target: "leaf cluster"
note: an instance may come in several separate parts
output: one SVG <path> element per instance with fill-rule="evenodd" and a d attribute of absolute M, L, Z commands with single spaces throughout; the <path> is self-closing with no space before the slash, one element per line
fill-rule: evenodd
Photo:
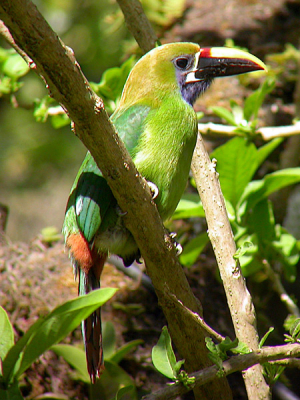
<path fill-rule="evenodd" d="M 296 265 L 299 259 L 299 245 L 296 239 L 280 225 L 275 223 L 272 203 L 269 199 L 269 195 L 287 186 L 300 182 L 300 168 L 292 168 L 269 173 L 259 180 L 254 180 L 255 175 L 259 168 L 268 157 L 282 142 L 284 138 L 278 138 L 258 148 L 254 144 L 253 139 L 256 135 L 258 120 L 258 113 L 264 99 L 274 87 L 274 80 L 267 79 L 262 85 L 247 98 L 243 108 L 231 102 L 231 111 L 220 107 L 213 107 L 217 115 L 236 127 L 237 136 L 215 150 L 211 155 L 212 160 L 216 160 L 220 183 L 225 200 L 228 215 L 231 223 L 238 249 L 236 255 L 241 265 L 244 276 L 248 276 L 264 270 L 265 259 L 272 267 L 275 263 L 277 268 L 281 268 L 286 278 L 290 281 L 294 281 L 296 277 Z M 183 196 L 174 215 L 173 219 L 184 218 L 204 217 L 204 213 L 198 194 L 188 194 Z M 207 233 L 200 233 L 185 246 L 180 261 L 187 266 L 192 265 L 203 250 L 208 240 Z"/>
<path fill-rule="evenodd" d="M 60 341 L 79 325 L 81 321 L 88 317 L 89 315 L 113 296 L 117 289 L 108 288 L 93 291 L 86 295 L 67 302 L 58 307 L 46 316 L 38 319 L 18 342 L 14 344 L 13 328 L 4 309 L 0 307 L 0 324 L 1 334 L 0 357 L 1 362 L 0 379 L 0 398 L 13 398 L 16 400 L 22 400 L 23 398 L 20 391 L 18 382 L 22 375 L 32 364 L 36 359 L 52 346 Z"/>
<path fill-rule="evenodd" d="M 22 83 L 18 80 L 29 72 L 29 68 L 27 64 L 22 57 L 18 54 L 12 49 L 7 49 L 0 47 L 0 97 L 4 95 L 9 95 L 14 93 L 22 87 Z"/>
<path fill-rule="evenodd" d="M 125 356 L 143 342 L 140 340 L 134 340 L 127 343 L 123 346 L 119 348 L 116 347 L 116 335 L 114 327 L 111 322 L 104 322 L 102 331 L 105 366 L 105 370 L 101 376 L 101 380 L 97 380 L 95 384 L 91 385 L 89 376 L 86 365 L 86 356 L 84 350 L 71 345 L 63 344 L 54 345 L 50 348 L 59 356 L 62 356 L 75 370 L 74 378 L 82 381 L 89 385 L 90 400 L 101 398 L 110 400 L 114 399 L 122 400 L 137 399 L 137 392 L 132 378 L 118 365 Z"/>
<path fill-rule="evenodd" d="M 171 338 L 168 331 L 166 325 L 163 329 L 157 344 L 153 347 L 152 352 L 152 361 L 156 369 L 163 375 L 172 380 L 176 383 L 181 382 L 185 386 L 191 389 L 193 386 L 195 379 L 188 376 L 188 375 L 185 371 L 181 369 L 185 361 L 186 360 L 182 360 L 176 361 L 176 357 L 172 347 Z"/>

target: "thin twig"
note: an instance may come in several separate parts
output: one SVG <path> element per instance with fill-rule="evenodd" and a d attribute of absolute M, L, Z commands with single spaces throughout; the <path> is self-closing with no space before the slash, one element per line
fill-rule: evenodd
<path fill-rule="evenodd" d="M 273 361 L 270 363 L 273 363 L 277 365 L 280 365 L 291 368 L 295 368 L 300 369 L 300 359 L 298 358 L 289 358 L 285 359 Z"/>
<path fill-rule="evenodd" d="M 286 291 L 281 281 L 279 274 L 274 271 L 272 267 L 267 260 L 263 260 L 262 264 L 263 264 L 265 272 L 272 283 L 274 289 L 277 293 L 279 295 L 280 299 L 286 306 L 290 314 L 294 315 L 298 318 L 300 318 L 300 311 L 297 305 L 296 304 Z"/>
<path fill-rule="evenodd" d="M 194 386 L 202 385 L 222 376 L 226 376 L 235 372 L 245 370 L 257 364 L 263 364 L 269 361 L 273 361 L 282 359 L 298 357 L 300 356 L 300 344 L 287 344 L 287 345 L 267 347 L 245 354 L 234 356 L 223 363 L 221 372 L 216 365 L 188 375 L 195 378 Z M 142 398 L 144 400 L 164 400 L 166 399 L 171 400 L 187 392 L 192 388 L 187 388 L 180 383 L 168 386 L 151 394 L 147 395 Z M 256 400 L 260 398 L 257 397 Z"/>
<path fill-rule="evenodd" d="M 194 312 L 184 305 L 181 301 L 177 299 L 175 295 L 169 294 L 170 292 L 171 291 L 167 290 L 168 295 L 176 305 L 178 307 L 182 307 L 183 309 L 188 315 L 190 317 L 193 319 L 202 326 L 202 327 L 208 334 L 219 342 L 221 342 L 226 339 L 220 334 L 208 325 L 200 315 L 195 312 Z"/>
<path fill-rule="evenodd" d="M 273 389 L 274 394 L 276 394 L 276 398 L 278 398 L 278 400 L 300 400 L 299 396 L 298 396 L 282 383 L 280 382 L 276 382 Z"/>
<path fill-rule="evenodd" d="M 149 51 L 154 48 L 158 39 L 150 23 L 143 10 L 141 2 L 138 0 L 117 0 L 118 3 L 124 15 L 127 26 L 130 31 L 134 37 L 142 51 L 145 53 Z"/>
<path fill-rule="evenodd" d="M 287 137 L 300 134 L 300 121 L 296 121 L 294 125 L 274 127 L 262 127 L 257 129 L 257 134 L 261 135 L 262 139 L 266 141 L 272 140 L 272 139 L 280 137 Z M 226 136 L 233 137 L 239 135 L 237 132 L 237 127 L 228 125 L 217 124 L 209 122 L 210 123 L 203 124 L 199 123 L 198 126 L 199 131 L 204 135 L 209 134 L 221 136 Z"/>

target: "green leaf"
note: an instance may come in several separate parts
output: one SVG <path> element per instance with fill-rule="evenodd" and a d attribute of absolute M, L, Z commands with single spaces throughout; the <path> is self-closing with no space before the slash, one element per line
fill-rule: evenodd
<path fill-rule="evenodd" d="M 226 356 L 226 352 L 237 346 L 238 342 L 238 338 L 236 338 L 232 341 L 229 337 L 225 337 L 225 339 L 217 345 L 217 349 L 218 348 L 220 352 L 224 353 Z"/>
<path fill-rule="evenodd" d="M 101 80 L 99 84 L 91 83 L 92 88 L 99 96 L 115 102 L 120 98 L 123 90 L 124 85 L 127 79 L 129 74 L 135 63 L 135 57 L 131 57 L 123 63 L 121 67 L 115 67 L 107 69 L 103 74 Z"/>
<path fill-rule="evenodd" d="M 208 355 L 212 362 L 216 364 L 220 370 L 223 366 L 223 359 L 221 356 L 216 344 L 213 341 L 210 337 L 206 337 L 205 340 L 206 346 L 209 351 L 209 353 Z"/>
<path fill-rule="evenodd" d="M 261 165 L 270 154 L 284 141 L 284 138 L 277 138 L 260 147 L 257 151 L 257 168 Z"/>
<path fill-rule="evenodd" d="M 248 121 L 252 118 L 257 119 L 258 113 L 259 110 L 265 98 L 265 96 L 273 90 L 275 86 L 275 81 L 273 78 L 269 78 L 264 81 L 261 87 L 252 93 L 251 94 L 245 101 L 244 106 L 244 119 Z"/>
<path fill-rule="evenodd" d="M 54 128 L 57 129 L 61 128 L 70 124 L 70 119 L 67 114 L 63 113 L 61 113 L 57 114 L 51 115 L 51 123 Z"/>
<path fill-rule="evenodd" d="M 136 391 L 134 386 L 133 385 L 130 385 L 123 387 L 119 389 L 114 399 L 117 400 L 130 400 L 132 399 L 134 394 L 136 394 Z"/>
<path fill-rule="evenodd" d="M 235 126 L 237 126 L 237 124 L 235 120 L 235 118 L 232 112 L 223 107 L 215 106 L 210 108 L 216 115 L 223 119 L 229 124 Z"/>
<path fill-rule="evenodd" d="M 102 330 L 103 347 L 104 353 L 104 359 L 110 359 L 113 355 L 115 353 L 116 345 L 116 336 L 114 326 L 112 322 L 108 321 L 107 321 L 103 323 Z"/>
<path fill-rule="evenodd" d="M 205 212 L 204 212 L 202 204 L 198 194 L 190 193 L 185 193 L 182 197 L 172 217 L 172 219 L 176 220 L 177 219 L 187 218 L 200 217 L 205 217 Z"/>
<path fill-rule="evenodd" d="M 201 253 L 206 245 L 209 241 L 209 240 L 208 236 L 206 232 L 203 233 L 197 236 L 188 242 L 180 256 L 180 261 L 183 265 L 188 266 L 190 266 L 194 264 L 198 257 Z"/>
<path fill-rule="evenodd" d="M 235 258 L 233 259 L 238 259 L 245 255 L 245 254 L 249 252 L 249 249 L 253 249 L 254 246 L 252 242 L 248 241 L 246 241 L 239 247 L 238 248 L 233 257 Z"/>
<path fill-rule="evenodd" d="M 234 118 L 235 122 L 235 125 L 239 126 L 240 125 L 246 125 L 246 121 L 244 121 L 243 112 L 243 108 L 239 106 L 235 100 L 230 100 L 230 104 Z"/>
<path fill-rule="evenodd" d="M 13 328 L 10 322 L 7 314 L 5 310 L 0 306 L 0 359 L 3 361 L 7 354 L 10 349 L 14 344 L 14 337 Z M 1 373 L 1 367 L 0 369 L 0 375 Z"/>
<path fill-rule="evenodd" d="M 270 327 L 266 333 L 262 338 L 259 343 L 259 348 L 262 348 L 264 344 L 269 336 L 274 330 L 274 327 Z"/>
<path fill-rule="evenodd" d="M 54 242 L 56 242 L 62 239 L 62 235 L 55 226 L 49 226 L 44 228 L 41 231 L 41 237 L 42 241 L 47 243 L 50 244 Z"/>
<path fill-rule="evenodd" d="M 254 274 L 262 269 L 262 263 L 253 255 L 245 255 L 240 258 L 240 263 L 243 276 L 246 277 L 250 276 Z M 256 248 L 258 251 L 257 247 Z"/>
<path fill-rule="evenodd" d="M 242 248 L 245 242 L 251 242 L 252 246 L 248 247 L 245 253 L 239 257 L 239 261 L 241 266 L 242 272 L 245 277 L 253 274 L 261 269 L 262 265 L 257 256 L 258 252 L 258 239 L 256 233 L 251 235 L 245 235 L 240 238 L 237 242 L 238 248 Z"/>
<path fill-rule="evenodd" d="M 300 318 L 299 318 L 292 314 L 289 314 L 285 320 L 284 323 L 284 328 L 292 334 L 293 328 L 296 324 L 300 323 Z"/>
<path fill-rule="evenodd" d="M 296 267 L 299 260 L 300 256 L 297 244 L 297 240 L 282 227 L 278 224 L 276 227 L 277 236 L 277 240 L 272 241 L 272 247 L 276 254 L 272 257 L 276 260 L 279 260 L 282 264 L 285 277 L 288 281 L 293 282 L 295 281 L 297 272 Z"/>
<path fill-rule="evenodd" d="M 18 382 L 16 382 L 12 385 L 11 385 L 6 389 L 2 389 L 0 386 L 0 399 L 3 400 L 24 400 L 19 387 Z"/>
<path fill-rule="evenodd" d="M 176 380 L 176 372 L 175 368 L 176 364 L 176 360 L 174 352 L 172 348 L 171 339 L 166 326 L 163 329 L 157 344 L 153 347 L 152 352 L 152 361 L 156 369 L 162 374 L 170 379 Z"/>
<path fill-rule="evenodd" d="M 247 220 L 247 224 L 248 232 L 252 234 L 252 232 L 256 234 L 259 241 L 264 243 L 268 241 L 270 242 L 275 239 L 276 235 L 275 228 L 275 220 L 273 212 L 272 203 L 268 199 L 264 199 L 257 203 L 253 209 L 253 212 L 249 214 Z"/>
<path fill-rule="evenodd" d="M 96 384 L 90 386 L 90 399 L 115 399 L 118 391 L 124 387 L 132 387 L 131 391 L 126 394 L 123 392 L 119 393 L 123 396 L 121 400 L 137 400 L 137 395 L 133 380 L 122 368 L 110 360 L 105 360 L 105 369 L 100 379 L 96 379 Z"/>
<path fill-rule="evenodd" d="M 72 345 L 64 344 L 58 344 L 54 345 L 49 348 L 59 356 L 63 357 L 66 362 L 70 364 L 74 368 L 75 368 L 79 375 L 79 379 L 87 383 L 90 383 L 90 377 L 87 370 L 86 362 L 86 358 L 85 351 Z"/>
<path fill-rule="evenodd" d="M 13 54 L 4 62 L 2 70 L 4 74 L 16 80 L 21 77 L 28 73 L 29 69 L 30 69 L 27 64 L 19 54 Z"/>
<path fill-rule="evenodd" d="M 113 296 L 118 289 L 106 288 L 93 291 L 88 294 L 67 302 L 53 310 L 50 314 L 44 318 L 40 318 L 36 323 L 32 325 L 23 337 L 10 350 L 3 362 L 3 372 L 4 378 L 8 383 L 17 378 L 42 354 L 52 346 L 60 341 L 79 325 L 82 320 L 84 319 Z"/>
<path fill-rule="evenodd" d="M 268 196 L 272 193 L 284 187 L 300 182 L 300 168 L 288 168 L 268 174 L 262 180 L 254 181 L 250 182 L 245 189 L 239 201 L 238 207 L 238 212 L 239 218 L 246 214 L 259 202 Z"/>
<path fill-rule="evenodd" d="M 217 169 L 222 191 L 225 199 L 231 203 L 234 208 L 237 204 L 247 185 L 252 178 L 257 168 L 257 150 L 254 144 L 249 142 L 243 138 L 237 137 L 232 139 L 225 144 L 216 149 L 211 155 L 211 158 L 217 158 Z"/>
<path fill-rule="evenodd" d="M 139 345 L 143 343 L 143 340 L 141 340 L 137 339 L 129 342 L 117 349 L 113 355 L 111 355 L 110 360 L 118 364 L 127 354 Z"/>
<path fill-rule="evenodd" d="M 175 367 L 174 366 L 176 376 L 178 377 L 179 374 L 180 376 L 180 371 L 185 362 L 184 358 L 183 360 L 180 360 L 176 362 Z"/>
<path fill-rule="evenodd" d="M 189 376 L 186 371 L 182 370 L 178 375 L 176 381 L 176 383 L 179 382 L 183 384 L 188 390 L 192 390 L 195 383 L 196 378 L 194 377 L 189 377 Z"/>
<path fill-rule="evenodd" d="M 14 92 L 13 86 L 12 79 L 6 76 L 5 76 L 0 79 L 0 93 L 5 94 L 10 94 L 8 93 Z"/>
<path fill-rule="evenodd" d="M 232 353 L 237 354 L 245 354 L 250 353 L 250 350 L 248 346 L 244 343 L 240 341 L 238 341 L 237 345 L 233 348 L 231 350 Z"/>

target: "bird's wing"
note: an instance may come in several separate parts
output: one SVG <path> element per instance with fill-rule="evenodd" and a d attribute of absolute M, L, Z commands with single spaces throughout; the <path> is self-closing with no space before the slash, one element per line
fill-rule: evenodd
<path fill-rule="evenodd" d="M 92 242 L 95 235 L 100 226 L 106 212 L 114 200 L 113 195 L 106 181 L 103 177 L 101 172 L 90 153 L 88 152 L 84 161 L 79 171 L 71 191 L 68 202 L 66 211 L 66 215 L 63 229 L 66 237 L 79 231 L 83 234 L 86 240 L 90 243 Z"/>
<path fill-rule="evenodd" d="M 97 166 L 91 154 L 88 152 L 75 180 L 68 201 L 63 229 L 64 234 L 66 238 L 73 233 L 78 233 L 78 229 L 83 234 L 88 243 L 92 243 L 95 235 L 100 227 L 105 215 L 109 208 L 116 206 L 116 201 L 109 187 L 100 170 Z M 118 133 L 130 153 L 134 155 L 134 150 L 143 131 L 144 125 L 144 121 L 150 111 L 150 107 L 141 105 L 137 106 L 135 105 L 125 110 L 116 112 L 112 117 Z"/>
<path fill-rule="evenodd" d="M 126 109 L 117 110 L 112 116 L 111 119 L 115 126 L 118 133 L 120 137 L 123 141 L 125 145 L 131 156 L 133 156 L 135 149 L 144 130 L 145 126 L 145 121 L 151 109 L 149 106 L 141 104 L 136 104 Z"/>

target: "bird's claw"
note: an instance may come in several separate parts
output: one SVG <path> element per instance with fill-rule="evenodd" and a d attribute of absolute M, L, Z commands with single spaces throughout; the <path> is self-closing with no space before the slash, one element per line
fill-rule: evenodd
<path fill-rule="evenodd" d="M 150 189 L 152 195 L 152 199 L 158 198 L 157 197 L 159 193 L 158 187 L 152 182 L 151 181 L 147 181 L 147 183 Z"/>
<path fill-rule="evenodd" d="M 172 232 L 170 233 L 169 234 L 169 235 L 172 241 L 176 251 L 176 255 L 178 256 L 182 253 L 183 249 L 180 243 L 176 242 L 175 237 L 176 239 L 177 234 L 176 232 Z"/>
<path fill-rule="evenodd" d="M 127 213 L 128 212 L 123 212 L 119 206 L 118 204 L 116 207 L 116 212 L 118 216 L 122 217 L 126 215 Z"/>

